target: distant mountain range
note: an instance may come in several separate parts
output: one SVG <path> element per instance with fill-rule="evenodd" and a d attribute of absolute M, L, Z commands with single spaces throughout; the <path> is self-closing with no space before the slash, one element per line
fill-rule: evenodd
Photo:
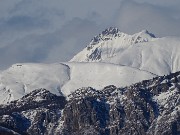
<path fill-rule="evenodd" d="M 126 34 L 120 31 L 116 28 L 111 27 L 105 30 L 100 34 L 94 37 L 88 45 L 68 62 L 48 64 L 23 63 L 15 64 L 0 73 L 0 134 L 45 134 L 52 135 L 56 134 L 69 135 L 117 135 L 121 134 L 148 135 L 161 135 L 180 134 L 180 70 L 180 38 L 176 37 L 168 37 L 158 38 L 153 34 L 145 30 L 135 34 L 131 35 Z"/>

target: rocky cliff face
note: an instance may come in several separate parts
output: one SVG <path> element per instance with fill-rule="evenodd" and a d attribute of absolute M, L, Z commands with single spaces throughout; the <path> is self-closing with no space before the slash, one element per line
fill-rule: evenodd
<path fill-rule="evenodd" d="M 0 125 L 3 127 L 11 129 L 21 134 L 33 134 L 37 135 L 44 134 L 50 134 L 55 130 L 52 130 L 56 127 L 56 123 L 58 123 L 58 120 L 61 116 L 61 111 L 64 107 L 66 103 L 66 102 L 65 98 L 61 96 L 57 96 L 44 89 L 40 89 L 38 90 L 34 90 L 34 91 L 18 100 L 14 101 L 7 105 L 1 105 L 0 108 Z M 1 134 L 1 129 L 0 132 Z"/>
<path fill-rule="evenodd" d="M 101 91 L 97 91 L 91 88 L 82 89 L 78 90 L 69 97 L 71 97 L 65 108 L 63 117 L 64 121 L 64 126 L 65 128 L 63 134 L 78 134 L 82 135 L 86 134 L 117 135 L 121 134 L 146 135 L 144 134 L 150 135 L 154 134 L 156 135 L 163 134 L 163 135 L 174 134 L 175 135 L 180 133 L 180 122 L 179 124 L 180 116 L 180 112 L 179 108 L 180 102 L 180 87 L 179 83 L 180 79 L 179 73 L 176 73 L 169 76 L 159 77 L 152 80 L 146 81 L 141 82 L 126 88 L 117 88 L 114 86 L 109 86 L 105 88 Z"/>
<path fill-rule="evenodd" d="M 119 134 L 128 135 L 130 134 L 135 135 L 176 135 L 180 134 L 180 71 L 167 76 L 157 77 L 153 79 L 144 81 L 124 88 L 117 88 L 111 85 L 106 87 L 102 90 L 96 90 L 90 87 L 78 89 L 70 95 L 67 100 L 66 98 L 61 96 L 57 96 L 44 89 L 36 90 L 18 100 L 12 102 L 7 105 L 0 105 L 0 128 L 0 133 L 3 134 L 6 128 L 12 132 L 22 134 L 29 134 L 40 135 L 38 134 L 53 135 L 59 134 L 64 135 L 121 135 Z"/>

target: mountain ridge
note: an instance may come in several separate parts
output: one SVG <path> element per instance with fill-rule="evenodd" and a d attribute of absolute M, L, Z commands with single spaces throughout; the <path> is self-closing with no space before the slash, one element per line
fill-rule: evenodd
<path fill-rule="evenodd" d="M 103 31 L 102 32 L 102 33 L 98 35 L 93 38 L 88 46 L 96 45 L 97 44 L 101 41 L 103 41 L 112 40 L 113 38 L 124 37 L 128 35 L 128 34 L 121 32 L 118 28 L 114 27 L 109 27 L 111 28 L 106 29 Z M 147 42 L 148 40 L 148 39 L 152 38 L 156 38 L 154 34 L 151 33 L 147 30 L 141 30 L 141 31 L 132 35 L 131 35 L 134 42 L 135 43 L 139 42 L 137 41 L 138 37 L 139 39 L 141 38 L 144 39 L 140 42 L 144 42 L 142 41 Z"/>
<path fill-rule="evenodd" d="M 91 41 L 89 45 L 82 51 L 73 57 L 70 61 L 70 62 L 74 61 L 78 61 L 81 62 L 86 61 L 88 62 L 96 60 L 99 61 L 101 58 L 101 56 L 97 54 L 101 54 L 101 49 L 100 51 L 96 48 L 103 48 L 103 46 L 104 46 L 109 50 L 104 50 L 108 52 L 109 51 L 111 51 L 112 55 L 115 53 L 115 50 L 111 49 L 111 50 L 108 49 L 109 48 L 112 46 L 116 46 L 114 47 L 118 49 L 123 49 L 130 46 L 131 45 L 138 43 L 152 41 L 150 40 L 156 39 L 155 35 L 151 33 L 146 30 L 142 30 L 141 32 L 133 34 L 134 35 L 129 35 L 122 32 L 117 28 L 110 27 L 110 28 L 105 30 L 100 34 L 94 37 Z M 84 50 L 85 52 L 85 54 L 82 54 L 83 55 L 85 55 L 90 58 L 88 60 L 88 58 L 84 60 L 78 60 L 78 57 L 81 57 L 81 54 Z M 114 56 L 106 56 L 108 57 L 112 57 Z M 113 43 L 112 40 L 115 40 Z M 108 43 L 109 42 L 111 43 Z M 89 54 L 90 53 L 92 54 Z"/>

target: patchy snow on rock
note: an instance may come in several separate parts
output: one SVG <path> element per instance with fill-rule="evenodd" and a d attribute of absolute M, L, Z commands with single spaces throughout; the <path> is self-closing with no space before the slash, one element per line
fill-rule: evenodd
<path fill-rule="evenodd" d="M 179 90 L 177 89 L 173 89 L 175 90 L 168 90 L 167 92 L 163 92 L 157 96 L 154 96 L 154 100 L 161 106 L 165 107 L 166 108 L 167 107 L 166 104 L 167 103 L 169 98 L 173 96 L 175 94 L 177 94 L 175 93 Z"/>

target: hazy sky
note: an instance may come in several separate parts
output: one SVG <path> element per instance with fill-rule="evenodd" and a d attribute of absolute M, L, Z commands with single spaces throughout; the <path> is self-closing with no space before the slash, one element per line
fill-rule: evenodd
<path fill-rule="evenodd" d="M 138 32 L 145 28 L 159 37 L 166 36 L 180 36 L 180 0 L 0 0 L 0 69 L 6 68 L 11 65 L 18 62 L 47 62 L 49 63 L 54 62 L 67 61 L 71 59 L 74 55 L 85 47 L 89 43 L 92 38 L 106 28 L 112 26 L 117 27 L 122 31 L 130 34 Z"/>

